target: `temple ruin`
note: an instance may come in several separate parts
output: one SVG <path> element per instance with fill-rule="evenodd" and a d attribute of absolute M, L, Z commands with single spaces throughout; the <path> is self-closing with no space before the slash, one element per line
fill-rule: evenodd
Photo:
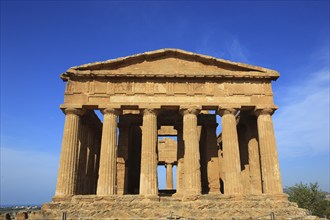
<path fill-rule="evenodd" d="M 53 202 L 43 205 L 43 216 L 49 216 L 60 219 L 63 213 L 72 218 L 87 217 L 96 219 L 109 218 L 164 218 L 170 215 L 188 218 L 202 218 L 255 217 L 273 212 L 280 216 L 302 216 L 306 213 L 288 201 L 283 193 L 272 119 L 272 115 L 277 108 L 273 100 L 272 84 L 279 76 L 278 72 L 264 68 L 225 60 L 176 49 L 163 49 L 107 61 L 91 63 L 70 68 L 60 76 L 66 84 L 64 102 L 60 107 L 65 115 L 65 121 L 56 191 Z M 166 188 L 160 194 L 157 169 L 159 165 L 166 166 Z M 95 112 L 99 110 L 103 115 L 103 122 Z M 221 123 L 217 124 L 217 117 L 221 117 Z"/>

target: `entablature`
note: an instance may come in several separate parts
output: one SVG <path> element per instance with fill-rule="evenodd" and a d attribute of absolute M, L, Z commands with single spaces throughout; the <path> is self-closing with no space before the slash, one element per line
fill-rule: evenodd
<path fill-rule="evenodd" d="M 172 49 L 164 49 L 117 59 L 83 65 L 71 68 L 61 75 L 62 79 L 67 82 L 65 93 L 64 104 L 71 104 L 82 105 L 100 109 L 109 104 L 128 107 L 128 109 L 166 106 L 199 105 L 206 109 L 213 109 L 216 105 L 236 104 L 242 106 L 248 106 L 273 105 L 273 94 L 270 82 L 279 78 L 279 73 L 273 70 L 245 64 L 228 61 L 185 51 Z"/>
<path fill-rule="evenodd" d="M 159 95 L 165 95 L 169 96 L 176 95 L 183 95 L 192 96 L 196 95 L 211 96 L 242 95 L 273 95 L 272 91 L 271 84 L 268 80 L 227 80 L 221 79 L 217 80 L 201 79 L 196 80 L 188 79 L 174 79 L 166 80 L 162 79 L 144 80 L 131 80 L 117 79 L 117 78 L 110 81 L 100 80 L 94 80 L 90 81 L 80 80 L 76 81 L 70 80 L 67 84 L 65 95 L 74 94 L 78 94 L 97 95 L 101 94 L 108 95 L 125 95 L 129 96 L 134 95 L 144 95 L 148 96 Z"/>

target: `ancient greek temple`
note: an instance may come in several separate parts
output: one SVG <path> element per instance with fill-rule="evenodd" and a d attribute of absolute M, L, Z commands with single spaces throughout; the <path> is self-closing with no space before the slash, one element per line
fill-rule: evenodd
<path fill-rule="evenodd" d="M 220 210 L 232 203 L 233 211 L 230 216 L 242 216 L 232 199 L 241 199 L 246 217 L 257 215 L 246 211 L 257 201 L 261 202 L 273 201 L 269 206 L 281 213 L 281 208 L 291 206 L 283 192 L 272 119 L 272 115 L 277 108 L 273 100 L 272 84 L 279 76 L 278 72 L 264 68 L 225 60 L 176 49 L 163 49 L 126 57 L 72 67 L 60 76 L 66 84 L 64 103 L 60 106 L 65 116 L 65 121 L 56 191 L 53 201 L 43 210 L 70 210 L 69 205 L 84 203 L 84 211 L 70 214 L 74 216 L 91 216 L 99 219 L 107 217 L 124 218 L 163 217 L 167 211 L 182 216 L 221 216 L 227 218 Z M 166 190 L 159 190 L 157 166 L 166 166 Z M 217 212 L 210 208 L 204 214 L 205 204 L 218 205 Z M 103 215 L 91 214 L 95 208 L 95 203 L 102 211 Z M 201 207 L 197 204 L 204 204 L 204 208 L 197 208 L 198 212 L 191 207 Z M 98 115 L 96 111 L 103 113 L 103 122 Z M 269 212 L 263 207 L 259 213 Z M 176 208 L 169 208 L 174 204 Z M 176 179 L 175 185 L 172 178 Z"/>

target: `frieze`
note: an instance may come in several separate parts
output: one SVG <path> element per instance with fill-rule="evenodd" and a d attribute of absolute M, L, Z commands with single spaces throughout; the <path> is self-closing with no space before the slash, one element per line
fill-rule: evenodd
<path fill-rule="evenodd" d="M 115 94 L 115 87 L 114 83 L 110 82 L 107 82 L 107 89 L 106 94 L 111 95 Z"/>
<path fill-rule="evenodd" d="M 172 82 L 166 82 L 166 94 L 169 95 L 174 95 L 174 83 Z"/>
<path fill-rule="evenodd" d="M 187 82 L 182 80 L 174 81 L 138 81 L 129 80 L 124 81 L 120 80 L 106 81 L 96 81 L 68 81 L 65 94 L 68 95 L 73 94 L 96 95 L 111 95 L 109 96 L 118 95 L 139 95 L 154 96 L 161 95 L 172 96 L 176 95 L 195 96 L 220 96 L 243 95 L 243 96 L 260 95 L 273 96 L 271 85 L 270 83 L 249 81 L 245 82 L 216 81 L 204 80 Z"/>
<path fill-rule="evenodd" d="M 90 94 L 94 94 L 95 89 L 95 85 L 94 81 L 90 81 L 92 82 L 89 82 L 89 88 L 88 93 Z"/>
<path fill-rule="evenodd" d="M 191 96 L 182 94 L 169 96 L 166 94 L 157 94 L 153 95 L 139 94 L 132 95 L 122 94 L 116 94 L 112 95 L 104 94 L 90 94 L 87 93 L 83 94 L 66 94 L 64 100 L 64 104 L 76 104 L 88 106 L 98 106 L 106 104 L 116 104 L 124 106 L 149 106 L 151 105 L 162 106 L 165 101 L 167 106 L 175 106 L 187 104 L 198 104 L 204 106 L 214 106 L 226 104 L 230 105 L 234 104 L 238 104 L 242 106 L 257 106 L 262 105 L 273 106 L 273 96 L 267 95 L 218 95 L 214 96 L 198 95 Z"/>
<path fill-rule="evenodd" d="M 73 86 L 73 82 L 72 81 L 68 81 L 66 85 L 66 86 L 65 94 L 73 94 L 74 89 Z"/>

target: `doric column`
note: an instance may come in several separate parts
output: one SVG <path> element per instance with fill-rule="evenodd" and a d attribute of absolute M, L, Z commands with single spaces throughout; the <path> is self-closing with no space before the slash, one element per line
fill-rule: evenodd
<path fill-rule="evenodd" d="M 183 129 L 184 151 L 184 184 L 185 194 L 196 195 L 201 194 L 201 178 L 200 163 L 199 140 L 197 126 L 197 116 L 200 112 L 200 108 L 194 107 L 190 107 L 186 108 L 181 108 L 180 110 L 183 116 Z"/>
<path fill-rule="evenodd" d="M 218 154 L 219 170 L 220 186 L 220 191 L 223 195 L 224 193 L 224 179 L 225 181 L 224 172 L 224 167 L 223 163 L 224 159 L 223 158 L 222 141 L 222 133 L 220 133 L 220 135 L 217 139 L 217 143 L 219 143 L 218 146 Z"/>
<path fill-rule="evenodd" d="M 274 133 L 273 125 L 271 115 L 274 111 L 271 109 L 262 109 L 260 110 L 256 110 L 258 130 L 259 142 L 261 163 L 262 183 L 263 189 L 263 193 L 272 194 L 277 194 L 283 192 L 282 187 L 278 157 L 275 138 Z"/>
<path fill-rule="evenodd" d="M 142 138 L 141 160 L 140 183 L 140 192 L 139 190 L 140 195 L 158 195 L 158 189 L 157 166 L 157 111 L 154 109 L 144 109 L 143 112 Z"/>
<path fill-rule="evenodd" d="M 62 111 L 66 114 L 62 144 L 62 149 L 60 159 L 60 165 L 59 167 L 57 183 L 55 196 L 63 196 L 72 195 L 76 194 L 77 187 L 78 167 L 78 157 L 79 137 L 80 121 L 80 117 L 83 113 L 82 109 L 68 108 Z"/>
<path fill-rule="evenodd" d="M 178 194 L 182 194 L 184 191 L 184 150 L 183 133 L 183 129 L 182 122 L 178 122 L 177 124 L 176 122 L 175 128 L 177 131 L 177 144 L 178 148 L 177 153 L 177 170 L 176 189 L 176 193 Z"/>
<path fill-rule="evenodd" d="M 103 124 L 101 145 L 100 160 L 99 175 L 97 187 L 97 195 L 112 195 L 116 194 L 116 165 L 117 131 L 117 118 L 119 114 L 119 110 L 108 108 L 101 111 L 104 115 L 104 120 Z"/>
<path fill-rule="evenodd" d="M 241 176 L 240 172 L 241 172 L 240 160 L 238 138 L 236 126 L 235 109 L 224 109 L 220 108 L 218 112 L 222 118 L 222 156 L 223 154 L 222 163 L 222 172 L 224 176 L 224 194 L 243 194 L 243 189 L 241 181 Z"/>
<path fill-rule="evenodd" d="M 126 164 L 128 160 L 129 130 L 130 128 L 129 121 L 121 121 L 118 126 L 119 128 L 118 152 L 117 163 L 117 194 L 122 195 L 127 193 L 128 179 L 128 164 Z"/>
<path fill-rule="evenodd" d="M 250 140 L 248 144 L 249 163 L 250 173 L 250 179 L 251 185 L 250 190 L 251 194 L 261 194 L 262 192 L 261 169 L 260 171 L 260 161 L 259 146 L 258 142 L 256 138 L 254 138 Z"/>
<path fill-rule="evenodd" d="M 212 121 L 208 121 L 206 122 L 204 127 L 205 131 L 205 147 L 207 171 L 207 177 L 208 183 L 209 193 L 218 193 L 220 192 L 219 175 L 219 168 L 218 153 L 217 142 L 216 131 L 217 125 L 215 115 Z"/>
<path fill-rule="evenodd" d="M 90 186 L 92 195 L 97 193 L 97 187 L 99 174 L 100 160 L 100 156 L 102 136 L 102 126 L 103 128 L 102 124 L 100 127 L 95 133 L 93 148 L 92 152 L 93 160 L 93 167 L 92 178 L 92 182 Z"/>
<path fill-rule="evenodd" d="M 89 131 L 88 130 L 88 126 L 85 122 L 84 117 L 82 117 L 79 135 L 78 154 L 78 170 L 77 185 L 77 189 L 76 193 L 79 195 L 85 194 L 84 190 L 86 183 L 85 183 L 87 178 L 86 175 L 87 155 L 88 139 L 88 135 Z"/>
<path fill-rule="evenodd" d="M 173 188 L 173 170 L 172 172 L 173 167 L 172 163 L 167 163 L 166 166 L 166 189 L 168 189 L 172 190 Z"/>
<path fill-rule="evenodd" d="M 95 161 L 93 144 L 94 140 L 93 128 L 90 128 L 90 130 L 88 133 L 88 138 L 87 136 L 88 141 L 87 152 L 86 158 L 87 158 L 86 170 L 87 176 L 85 183 L 84 194 L 92 194 L 92 188 L 91 190 L 93 183 L 93 179 L 94 163 Z"/>

